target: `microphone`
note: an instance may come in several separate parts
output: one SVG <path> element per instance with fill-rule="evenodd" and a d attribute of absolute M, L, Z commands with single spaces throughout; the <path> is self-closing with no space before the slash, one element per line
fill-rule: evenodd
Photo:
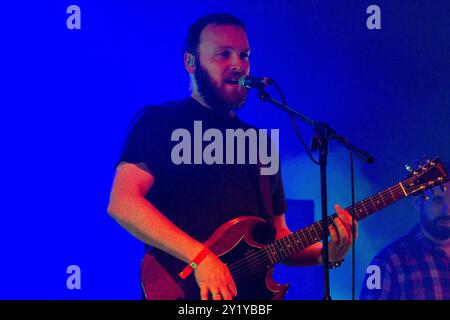
<path fill-rule="evenodd" d="M 271 79 L 267 77 L 262 77 L 262 78 L 250 76 L 242 76 L 238 81 L 239 86 L 243 87 L 244 88 L 249 89 L 253 88 L 262 89 L 268 86 L 273 83 L 272 79 Z"/>

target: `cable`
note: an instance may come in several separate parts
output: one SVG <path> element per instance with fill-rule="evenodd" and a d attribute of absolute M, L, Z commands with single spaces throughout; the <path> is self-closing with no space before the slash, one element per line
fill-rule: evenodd
<path fill-rule="evenodd" d="M 352 236 L 352 300 L 355 300 L 355 279 L 356 275 L 355 266 L 356 264 L 355 239 L 356 230 L 355 225 L 355 199 L 354 176 L 354 168 L 353 153 L 350 149 L 349 153 L 350 157 L 351 188 L 352 208 L 352 224 L 351 228 Z M 320 165 L 319 161 L 314 158 L 301 135 L 294 117 L 292 113 L 288 112 L 291 121 L 295 132 L 306 152 L 308 156 L 314 164 Z M 273 79 L 272 83 L 277 90 L 281 98 L 284 105 L 287 106 L 287 102 L 283 93 L 281 89 Z M 328 136 L 328 140 L 335 138 L 343 138 L 335 135 Z"/>
<path fill-rule="evenodd" d="M 320 165 L 319 161 L 318 161 L 312 156 L 311 152 L 305 142 L 295 121 L 295 118 L 291 112 L 288 112 L 291 121 L 295 132 L 305 150 L 308 156 L 314 164 Z M 281 89 L 273 79 L 272 78 L 272 83 L 277 90 L 281 98 L 284 105 L 287 106 L 287 102 L 283 93 Z"/>

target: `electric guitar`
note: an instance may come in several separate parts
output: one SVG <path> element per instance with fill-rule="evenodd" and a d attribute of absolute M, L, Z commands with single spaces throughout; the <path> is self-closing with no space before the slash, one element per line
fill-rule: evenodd
<path fill-rule="evenodd" d="M 235 282 L 238 294 L 235 300 L 257 300 L 282 299 L 286 293 L 289 285 L 276 283 L 272 277 L 273 268 L 275 264 L 284 260 L 322 239 L 322 222 L 318 221 L 288 236 L 270 243 L 264 244 L 257 240 L 255 231 L 267 225 L 267 221 L 261 218 L 253 216 L 243 216 L 225 223 L 216 230 L 204 244 L 227 265 Z M 153 300 L 198 300 L 200 296 L 200 291 L 193 275 L 183 281 L 177 274 L 185 267 L 186 263 L 160 251 L 155 253 L 150 249 L 143 258 L 141 265 L 141 283 L 146 299 Z M 448 174 L 443 164 L 439 159 L 435 158 L 412 172 L 402 181 L 355 204 L 355 221 L 361 220 L 399 200 L 409 196 L 416 196 L 428 189 L 441 185 L 449 180 Z M 336 213 L 327 218 L 328 225 L 332 224 L 332 219 L 337 217 Z M 345 209 L 352 215 L 352 206 Z"/>

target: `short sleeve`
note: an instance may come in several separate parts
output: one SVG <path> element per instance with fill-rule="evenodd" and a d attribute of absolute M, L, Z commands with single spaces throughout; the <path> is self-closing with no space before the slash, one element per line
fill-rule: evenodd
<path fill-rule="evenodd" d="M 119 158 L 116 164 L 116 168 L 121 162 L 136 163 L 145 163 L 146 165 L 152 173 L 157 170 L 160 160 L 157 158 L 161 147 L 157 144 L 162 133 L 156 124 L 159 122 L 158 117 L 158 113 L 150 107 L 147 107 L 138 112 L 134 117 L 132 121 Z"/>

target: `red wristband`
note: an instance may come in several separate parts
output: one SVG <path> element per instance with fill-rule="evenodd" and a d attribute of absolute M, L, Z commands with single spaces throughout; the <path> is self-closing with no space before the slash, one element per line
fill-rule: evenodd
<path fill-rule="evenodd" d="M 182 279 L 186 279 L 192 272 L 204 259 L 207 255 L 208 255 L 209 251 L 208 247 L 205 246 L 202 250 L 179 274 L 179 275 Z"/>

